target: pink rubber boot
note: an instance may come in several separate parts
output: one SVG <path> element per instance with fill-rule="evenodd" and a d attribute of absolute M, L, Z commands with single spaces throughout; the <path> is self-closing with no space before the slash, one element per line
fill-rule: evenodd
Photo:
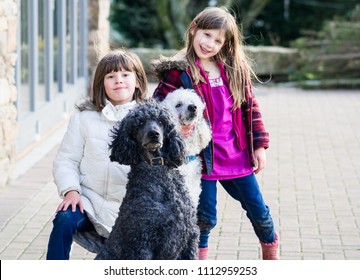
<path fill-rule="evenodd" d="M 280 260 L 279 251 L 279 239 L 277 233 L 275 236 L 275 240 L 271 243 L 264 243 L 260 241 L 262 249 L 262 252 L 263 260 Z"/>
<path fill-rule="evenodd" d="M 199 248 L 198 253 L 198 260 L 208 260 L 208 249 L 207 247 L 205 248 Z"/>

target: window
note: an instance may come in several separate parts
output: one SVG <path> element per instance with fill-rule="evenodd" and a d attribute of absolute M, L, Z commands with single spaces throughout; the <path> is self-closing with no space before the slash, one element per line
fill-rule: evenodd
<path fill-rule="evenodd" d="M 25 132 L 21 128 L 19 138 L 18 150 L 21 150 L 40 137 L 63 117 L 63 114 L 72 109 L 70 105 L 80 97 L 86 94 L 87 64 L 87 0 L 19 0 L 19 6 L 20 18 L 18 39 L 17 82 L 18 96 L 16 104 L 18 111 L 18 119 L 20 126 L 24 126 Z"/>

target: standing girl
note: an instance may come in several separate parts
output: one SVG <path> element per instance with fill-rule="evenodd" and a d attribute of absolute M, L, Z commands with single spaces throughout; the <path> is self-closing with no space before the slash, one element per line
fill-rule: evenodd
<path fill-rule="evenodd" d="M 135 54 L 122 50 L 112 51 L 101 59 L 97 66 L 94 77 L 91 97 L 77 107 L 78 111 L 73 114 L 69 122 L 68 128 L 54 161 L 53 174 L 60 196 L 63 200 L 56 210 L 57 213 L 53 221 L 53 227 L 48 244 L 47 259 L 68 259 L 74 235 L 80 232 L 95 230 L 100 237 L 107 238 L 117 217 L 120 205 L 125 193 L 125 189 L 129 167 L 110 161 L 109 142 L 112 127 L 119 121 L 135 106 L 137 102 L 145 98 L 147 91 L 147 78 L 140 59 Z"/>
<path fill-rule="evenodd" d="M 240 202 L 252 224 L 255 232 L 260 241 L 263 259 L 279 259 L 278 245 L 279 241 L 268 206 L 264 202 L 255 175 L 264 168 L 266 160 L 265 148 L 268 148 L 269 138 L 264 127 L 258 104 L 252 92 L 251 76 L 255 76 L 248 62 L 243 50 L 242 39 L 234 17 L 226 10 L 222 8 L 211 7 L 207 8 L 197 15 L 188 28 L 186 35 L 186 47 L 171 59 L 163 58 L 153 63 L 160 81 L 154 93 L 154 97 L 159 100 L 166 98 L 166 94 L 180 87 L 193 88 L 206 104 L 206 109 L 204 113 L 212 128 L 212 140 L 208 147 L 203 150 L 202 154 L 204 166 L 201 185 L 202 191 L 198 207 L 198 221 L 200 229 L 199 259 L 207 259 L 208 251 L 208 240 L 211 229 L 216 226 L 216 185 L 218 180 L 229 195 Z M 185 137 L 191 132 L 192 128 L 183 126 L 182 131 Z"/>

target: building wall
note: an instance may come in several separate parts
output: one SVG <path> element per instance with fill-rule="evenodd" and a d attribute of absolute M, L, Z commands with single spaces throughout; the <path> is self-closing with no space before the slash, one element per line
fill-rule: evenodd
<path fill-rule="evenodd" d="M 89 83 L 91 83 L 91 79 L 98 61 L 109 49 L 109 43 L 110 25 L 108 20 L 110 8 L 110 1 L 104 0 L 90 0 L 89 3 L 89 47 L 88 52 L 89 66 L 89 70 L 90 76 Z"/>
<path fill-rule="evenodd" d="M 88 0 L 89 6 L 88 16 L 89 18 L 89 46 L 93 46 L 89 50 L 89 61 L 91 61 L 94 66 L 99 55 L 101 56 L 109 50 L 109 38 L 110 26 L 108 21 L 110 6 L 110 1 L 106 0 Z"/>
<path fill-rule="evenodd" d="M 16 86 L 17 37 L 18 24 L 19 20 L 18 15 L 20 0 L 0 0 L 0 189 L 6 186 L 11 179 L 15 179 L 13 175 L 14 171 L 19 163 L 19 151 L 16 150 L 16 143 L 19 137 L 26 137 L 26 135 L 19 136 L 19 122 L 17 119 L 17 109 L 15 103 L 17 99 L 19 92 Z M 107 19 L 109 14 L 110 0 L 87 0 L 88 8 L 88 63 L 88 72 L 91 80 L 93 70 L 99 57 L 101 57 L 109 48 L 109 23 Z M 41 137 L 47 137 L 51 133 L 50 128 L 48 132 L 43 132 L 30 146 L 27 152 L 40 148 L 36 146 L 42 145 Z M 28 155 L 22 151 L 20 157 L 25 157 Z M 73 108 L 73 103 L 68 105 Z M 87 88 L 83 90 L 87 93 Z M 57 139 L 59 143 L 62 139 Z M 61 0 L 52 0 L 55 1 L 63 1 Z M 71 99 L 71 102 L 75 101 Z"/>
<path fill-rule="evenodd" d="M 15 85 L 16 46 L 16 35 L 18 11 L 16 0 L 1 0 L 0 7 L 0 187 L 6 185 L 12 166 L 14 157 L 16 153 L 15 148 L 16 139 L 18 132 L 16 118 L 16 108 L 14 104 L 16 100 L 17 92 Z"/>

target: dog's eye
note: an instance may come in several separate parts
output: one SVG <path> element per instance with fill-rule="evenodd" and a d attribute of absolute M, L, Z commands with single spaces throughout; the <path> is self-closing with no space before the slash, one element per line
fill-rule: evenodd
<path fill-rule="evenodd" d="M 144 121 L 140 121 L 139 124 L 139 126 L 142 126 L 146 123 Z"/>
<path fill-rule="evenodd" d="M 182 106 L 182 103 L 177 103 L 175 107 L 176 108 L 178 108 Z"/>

